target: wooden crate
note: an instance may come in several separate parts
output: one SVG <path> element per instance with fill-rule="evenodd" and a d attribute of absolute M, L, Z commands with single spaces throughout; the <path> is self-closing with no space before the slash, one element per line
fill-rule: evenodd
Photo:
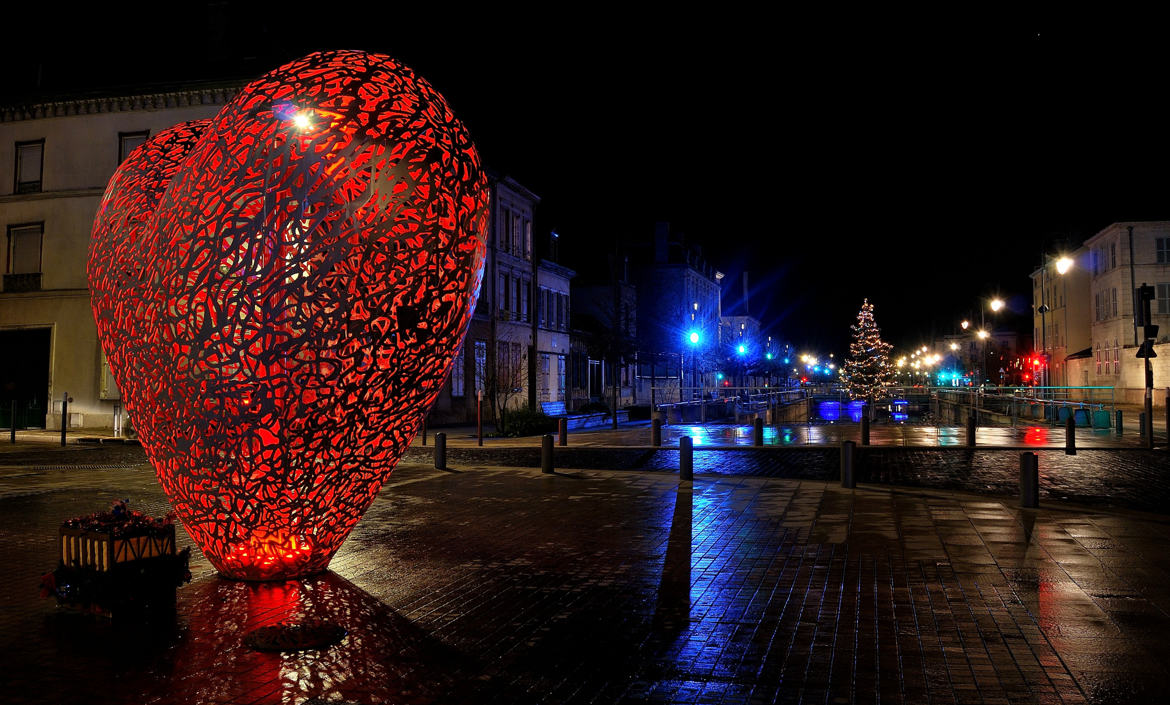
<path fill-rule="evenodd" d="M 159 534 L 151 536 L 113 537 L 111 533 L 61 527 L 60 531 L 61 559 L 66 566 L 91 567 L 99 571 L 109 571 L 116 564 L 157 557 L 175 555 L 175 531 L 173 525 L 167 527 Z"/>

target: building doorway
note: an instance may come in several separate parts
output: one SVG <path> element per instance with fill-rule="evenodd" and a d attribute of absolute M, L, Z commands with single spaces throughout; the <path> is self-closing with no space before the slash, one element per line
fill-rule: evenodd
<path fill-rule="evenodd" d="M 16 409 L 15 423 L 17 428 L 44 428 L 48 404 L 51 336 L 51 328 L 0 329 L 0 426 L 11 429 L 13 401 Z"/>

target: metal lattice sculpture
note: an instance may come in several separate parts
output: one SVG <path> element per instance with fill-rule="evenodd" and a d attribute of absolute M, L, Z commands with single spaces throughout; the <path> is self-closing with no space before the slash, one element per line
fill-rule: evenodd
<path fill-rule="evenodd" d="M 180 520 L 214 566 L 225 576 L 254 580 L 281 579 L 322 571 L 393 470 L 447 376 L 478 296 L 484 261 L 488 198 L 485 175 L 467 132 L 432 86 L 389 57 L 354 51 L 321 52 L 290 63 L 248 85 L 211 121 L 184 124 L 160 134 L 134 152 L 111 178 L 95 221 L 88 272 L 99 336 L 137 431 Z"/>

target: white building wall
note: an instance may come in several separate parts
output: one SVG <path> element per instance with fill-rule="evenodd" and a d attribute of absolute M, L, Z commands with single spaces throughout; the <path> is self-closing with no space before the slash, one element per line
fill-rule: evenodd
<path fill-rule="evenodd" d="M 0 253 L 0 272 L 9 273 L 8 226 L 43 222 L 40 292 L 0 292 L 0 330 L 51 328 L 49 399 L 54 400 L 45 423 L 46 428 L 60 428 L 59 400 L 64 392 L 72 396 L 71 419 L 87 428 L 111 428 L 116 401 L 101 399 L 102 357 L 91 312 L 86 270 L 92 224 L 103 190 L 118 164 L 120 142 L 119 133 L 149 131 L 151 136 L 180 122 L 213 117 L 235 90 L 221 88 L 138 97 L 97 99 L 0 110 L 0 235 L 4 238 Z M 44 139 L 40 193 L 15 194 L 16 143 Z"/>

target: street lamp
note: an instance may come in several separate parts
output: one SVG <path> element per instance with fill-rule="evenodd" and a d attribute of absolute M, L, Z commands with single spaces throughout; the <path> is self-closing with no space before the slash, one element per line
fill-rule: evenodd
<path fill-rule="evenodd" d="M 1044 358 L 1044 363 L 1042 372 L 1044 378 L 1041 387 L 1048 387 L 1050 383 L 1049 372 L 1051 357 L 1047 347 L 1047 334 L 1046 315 L 1051 309 L 1046 303 L 1047 287 L 1047 270 L 1050 259 L 1048 255 L 1044 253 L 1041 271 L 1041 303 L 1037 310 L 1041 317 L 1042 354 Z M 1069 256 L 1061 256 L 1055 260 L 1055 268 L 1059 275 L 1065 275 L 1072 267 L 1074 262 Z"/>
<path fill-rule="evenodd" d="M 688 339 L 691 345 L 692 363 L 692 387 L 697 387 L 697 347 L 700 341 L 700 334 L 696 331 L 692 330 L 688 335 Z"/>

